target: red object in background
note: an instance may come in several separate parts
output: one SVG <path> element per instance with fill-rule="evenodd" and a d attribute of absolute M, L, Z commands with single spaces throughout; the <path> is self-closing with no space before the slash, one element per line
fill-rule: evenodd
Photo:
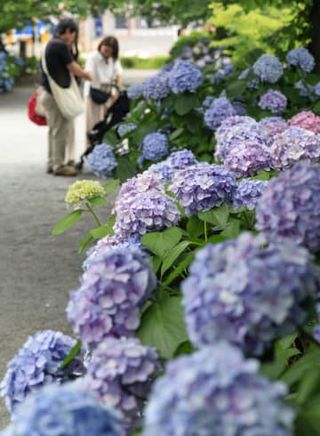
<path fill-rule="evenodd" d="M 28 116 L 31 121 L 36 124 L 40 126 L 44 126 L 47 125 L 47 120 L 45 116 L 39 115 L 36 112 L 37 97 L 38 97 L 37 91 L 35 91 L 32 95 L 28 102 Z"/>

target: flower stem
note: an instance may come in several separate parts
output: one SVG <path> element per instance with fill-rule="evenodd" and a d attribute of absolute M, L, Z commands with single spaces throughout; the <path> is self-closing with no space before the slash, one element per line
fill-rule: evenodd
<path fill-rule="evenodd" d="M 100 227 L 102 225 L 100 220 L 94 211 L 89 202 L 87 202 L 86 205 L 89 212 L 92 216 L 96 224 Z"/>
<path fill-rule="evenodd" d="M 208 239 L 207 230 L 207 223 L 208 222 L 204 221 L 204 235 L 206 243 Z"/>

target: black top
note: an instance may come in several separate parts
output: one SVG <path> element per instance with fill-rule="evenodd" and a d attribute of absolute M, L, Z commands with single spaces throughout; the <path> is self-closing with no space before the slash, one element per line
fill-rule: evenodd
<path fill-rule="evenodd" d="M 54 38 L 46 45 L 45 55 L 46 63 L 48 71 L 52 79 L 60 86 L 64 88 L 68 88 L 71 82 L 71 78 L 70 73 L 67 67 L 73 60 L 72 55 L 67 45 L 63 41 L 58 38 Z M 43 70 L 42 66 L 41 64 L 42 74 L 42 85 L 50 94 L 51 92 L 48 80 L 46 75 Z"/>

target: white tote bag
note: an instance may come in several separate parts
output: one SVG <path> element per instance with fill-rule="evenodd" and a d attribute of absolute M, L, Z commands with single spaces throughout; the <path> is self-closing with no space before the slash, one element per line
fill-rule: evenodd
<path fill-rule="evenodd" d="M 59 109 L 64 117 L 68 119 L 73 119 L 84 111 L 84 105 L 79 88 L 75 79 L 71 74 L 71 82 L 69 88 L 64 88 L 58 85 L 54 80 L 49 74 L 46 63 L 45 56 L 45 50 L 42 59 L 42 66 L 48 80 L 52 94 L 56 102 Z"/>

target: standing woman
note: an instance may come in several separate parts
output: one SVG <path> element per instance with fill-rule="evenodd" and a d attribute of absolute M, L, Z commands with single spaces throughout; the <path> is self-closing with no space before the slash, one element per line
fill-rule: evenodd
<path fill-rule="evenodd" d="M 106 112 L 118 98 L 118 93 L 116 89 L 120 84 L 123 71 L 119 58 L 119 47 L 118 40 L 112 36 L 107 36 L 99 43 L 97 51 L 90 53 L 87 59 L 85 69 L 91 74 L 93 81 L 85 83 L 84 94 L 86 101 L 86 133 L 90 132 L 94 125 L 101 121 L 105 118 Z M 103 91 L 111 96 L 104 103 L 97 103 L 97 98 L 93 95 L 98 92 Z"/>

